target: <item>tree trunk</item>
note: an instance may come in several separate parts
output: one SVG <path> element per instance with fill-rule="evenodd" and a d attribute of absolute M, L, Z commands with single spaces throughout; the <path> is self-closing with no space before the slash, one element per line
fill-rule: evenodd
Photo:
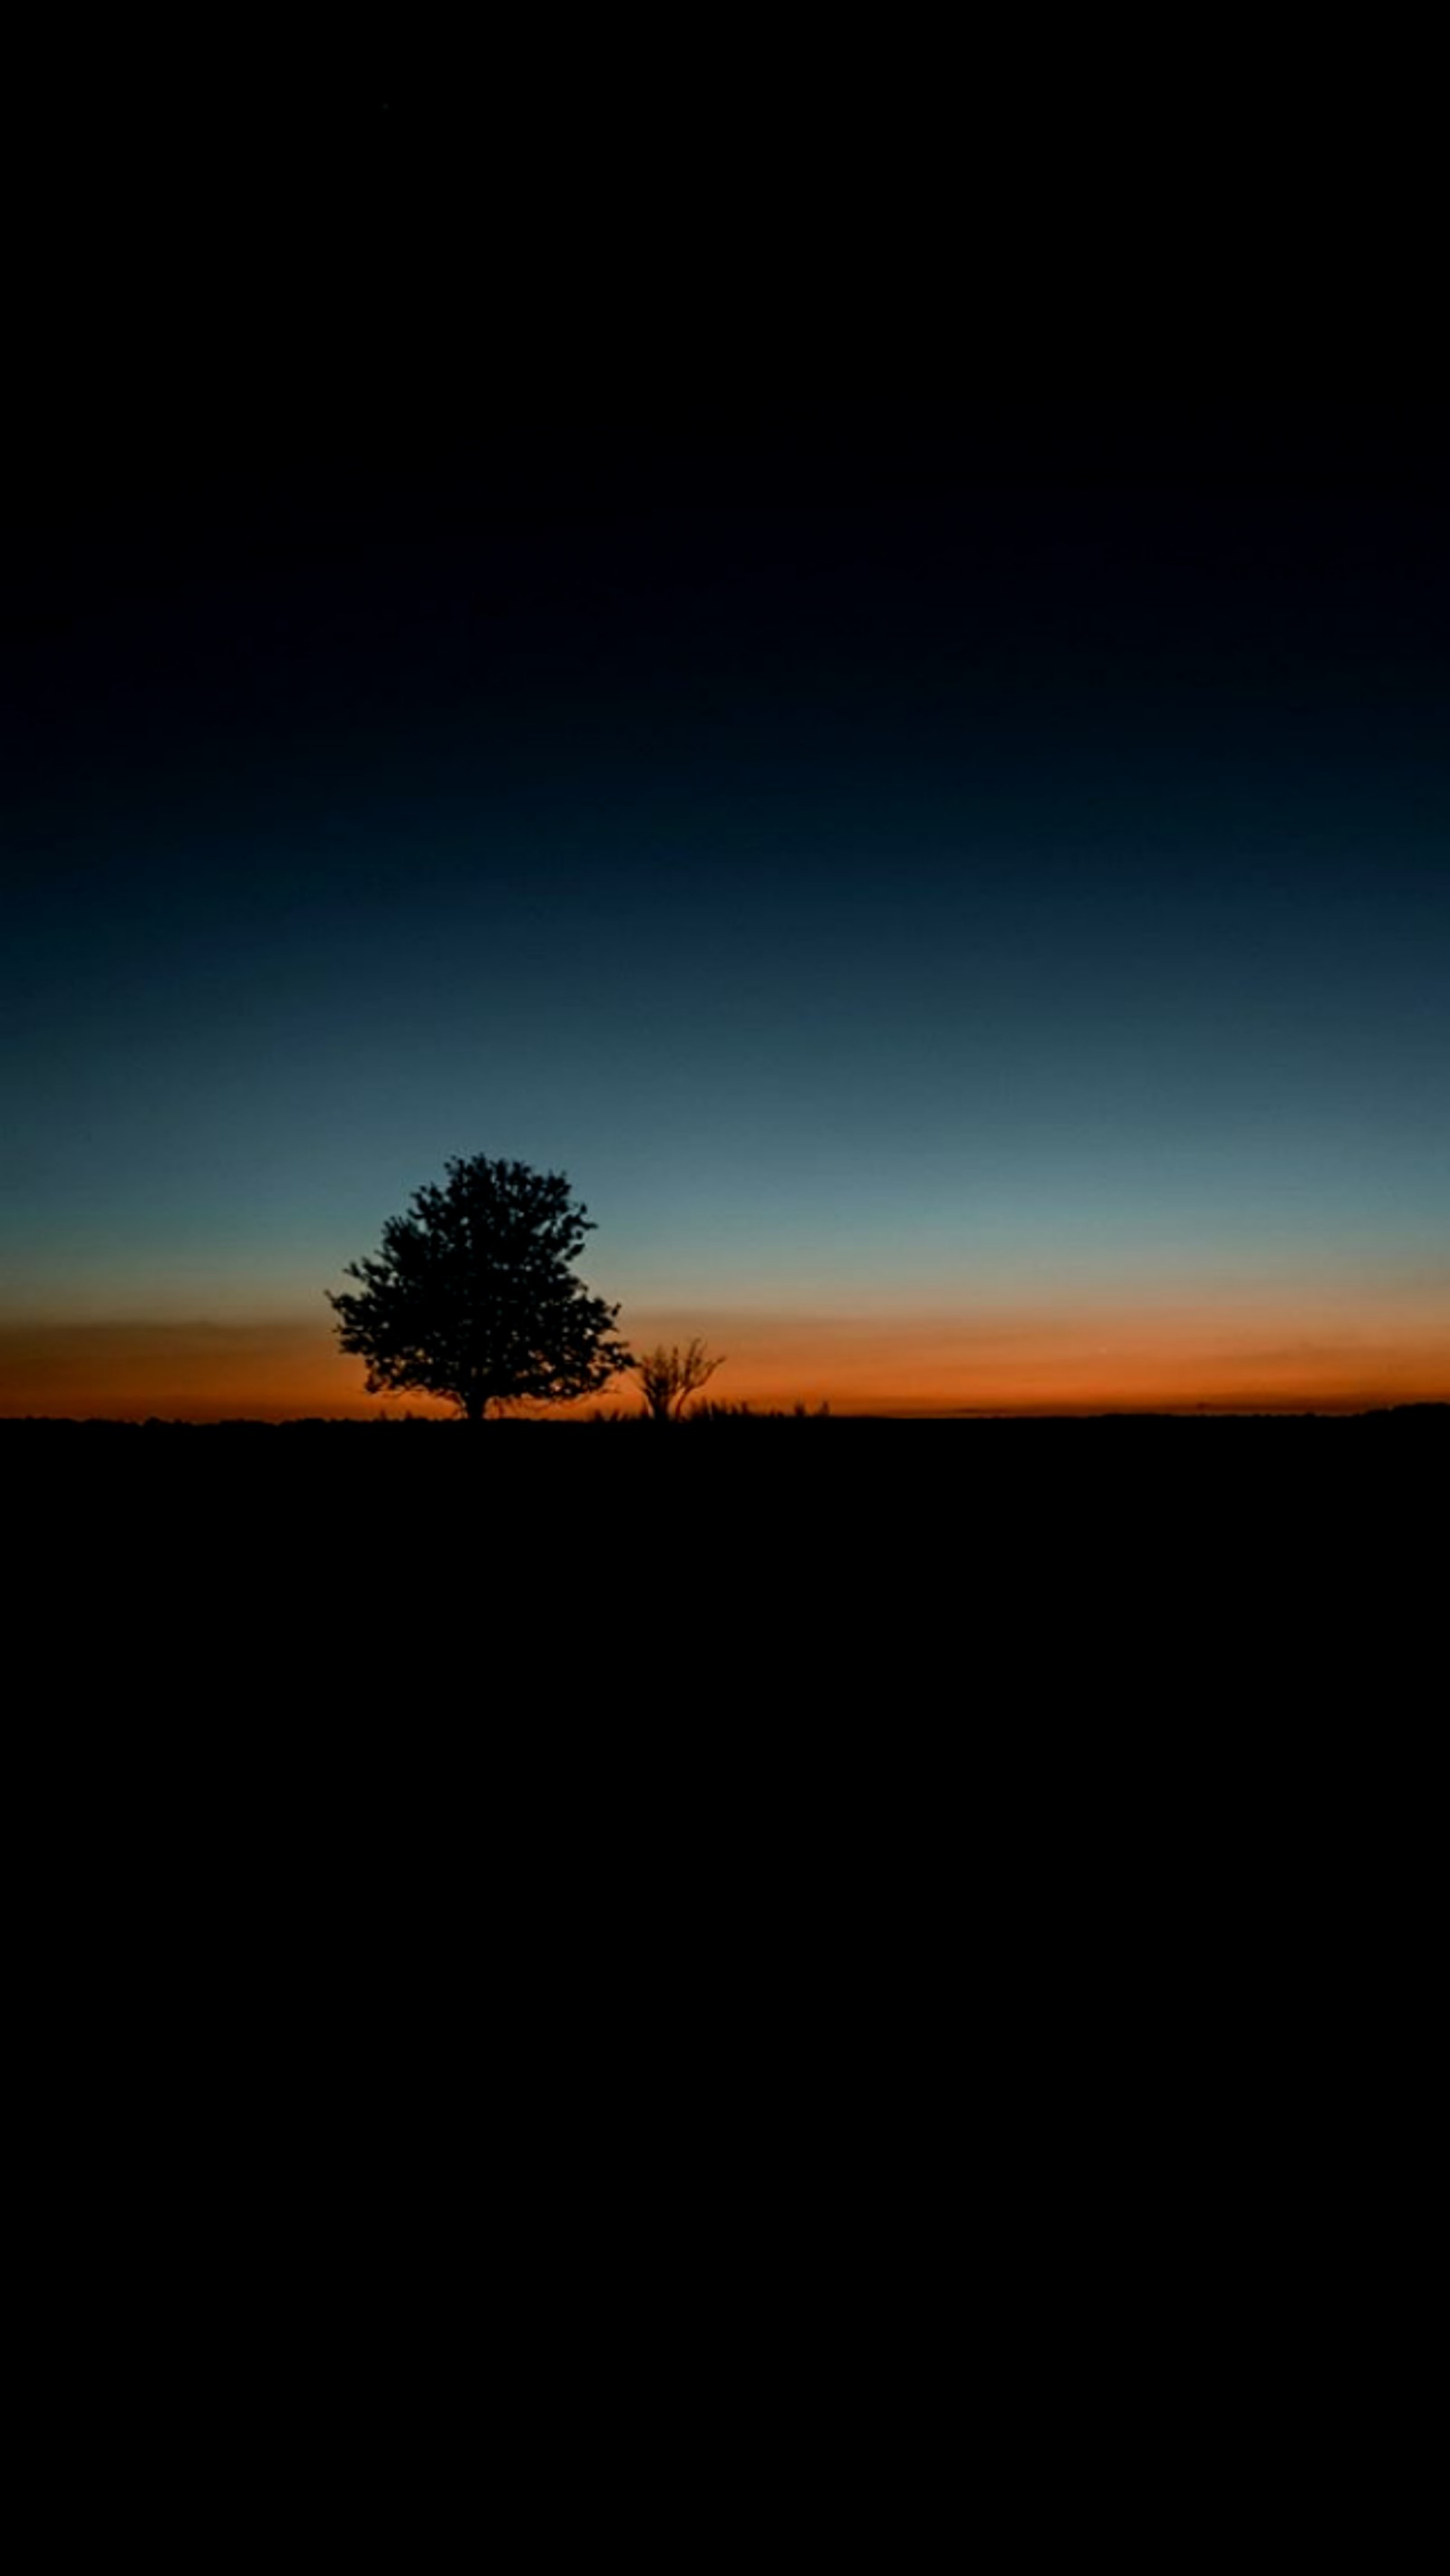
<path fill-rule="evenodd" d="M 464 1407 L 466 1418 L 470 1423 L 478 1423 L 486 1418 L 487 1397 L 470 1391 L 464 1398 Z"/>

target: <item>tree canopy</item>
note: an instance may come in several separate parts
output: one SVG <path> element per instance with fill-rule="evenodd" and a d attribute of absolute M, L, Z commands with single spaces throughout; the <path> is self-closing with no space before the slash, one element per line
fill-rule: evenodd
<path fill-rule="evenodd" d="M 409 1391 L 453 1402 L 470 1422 L 484 1419 L 491 1407 L 525 1399 L 558 1403 L 596 1393 L 631 1363 L 629 1351 L 612 1335 L 619 1309 L 590 1294 L 571 1268 L 592 1225 L 563 1174 L 538 1172 L 525 1163 L 476 1156 L 448 1161 L 445 1181 L 416 1190 L 407 1213 L 385 1222 L 380 1253 L 345 1266 L 358 1289 L 329 1295 L 341 1349 L 367 1362 L 367 1392 Z"/>

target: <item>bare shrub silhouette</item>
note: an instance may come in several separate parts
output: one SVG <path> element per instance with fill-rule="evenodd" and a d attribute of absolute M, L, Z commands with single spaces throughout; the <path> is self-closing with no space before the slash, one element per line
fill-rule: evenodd
<path fill-rule="evenodd" d="M 635 1359 L 632 1365 L 639 1376 L 648 1418 L 661 1422 L 681 1419 L 688 1400 L 702 1389 L 722 1362 L 724 1355 L 708 1356 L 701 1340 L 692 1339 L 682 1352 L 678 1344 L 667 1349 L 662 1344 Z"/>

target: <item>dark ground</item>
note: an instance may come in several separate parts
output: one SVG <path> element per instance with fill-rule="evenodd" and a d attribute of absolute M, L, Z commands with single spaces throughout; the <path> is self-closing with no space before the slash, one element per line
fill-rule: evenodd
<path fill-rule="evenodd" d="M 931 1421 L 728 1419 L 663 1432 L 639 1423 L 163 1425 L 0 1422 L 0 1465 L 19 1627 L 86 1658 L 99 1651 L 164 1702 L 226 1697 L 253 1662 L 275 1696 L 327 1704 L 345 1675 L 361 1715 L 388 1686 L 420 1713 L 459 1692 L 458 1707 L 601 1709 L 622 1691 L 634 1715 L 669 1715 L 734 1689 L 737 1717 L 841 1694 L 901 1723 L 954 1707 L 1183 1706 L 1235 1639 L 1234 1701 L 1295 1692 L 1334 1638 L 1368 1620 L 1382 1643 L 1381 1692 L 1415 1695 L 1395 1646 L 1439 1594 L 1450 1406 L 1355 1417 Z"/>
<path fill-rule="evenodd" d="M 429 1880 L 429 1903 L 569 1850 L 590 1878 L 650 1840 L 651 1865 L 684 1871 L 731 1836 L 871 1873 L 928 1855 L 917 1896 L 1051 1850 L 1072 1876 L 1130 1832 L 1157 1866 L 1218 1828 L 1332 1856 L 1386 1798 L 1423 1824 L 1441 1732 L 1449 1407 L 1356 1418 L 727 1422 L 672 1431 L 604 1424 L 169 1426 L 0 1423 L 0 1473 L 6 1498 L 11 1785 L 31 1766 L 64 1801 L 78 1787 L 104 1834 L 124 1815 L 144 1845 L 165 1816 L 199 1865 L 252 1821 L 260 1839 Z"/>
<path fill-rule="evenodd" d="M 1429 1902 L 1442 1720 L 1448 1407 L 1362 1418 L 728 1422 L 669 1431 L 592 1424 L 181 1426 L 0 1424 L 8 1538 L 9 1765 L 22 1860 L 112 1891 L 120 1920 L 166 1888 L 157 1934 L 173 1946 L 225 1889 L 264 1948 L 298 1910 L 321 1939 L 334 1915 L 410 1928 L 449 1975 L 497 1943 L 505 1984 L 609 1921 L 667 1972 L 677 1925 L 711 1909 L 708 1944 L 752 1943 L 783 1907 L 800 1938 L 841 1906 L 935 1952 L 964 1936 L 1009 1943 L 1013 1975 L 1042 1941 L 1111 1919 L 1148 1968 L 1161 1927 L 1193 1892 L 1199 1940 L 1237 1948 L 1256 1913 L 1392 1926 Z"/>
<path fill-rule="evenodd" d="M 944 2335 L 1036 2420 L 1035 2373 L 1096 2388 L 1125 2336 L 1151 2382 L 1187 2347 L 1241 2390 L 1263 2355 L 1278 2443 L 1282 2338 L 1334 2356 L 1352 2314 L 1415 2263 L 1437 2056 L 1445 1413 L 1400 1419 L 749 1425 L 660 1437 L 601 1426 L 146 1428 L 0 1425 L 8 1540 L 7 1851 L 12 1909 L 11 2043 L 30 2212 L 53 2206 L 48 2278 L 85 2298 L 88 2368 L 131 2368 L 130 2321 L 165 2306 L 182 2353 L 254 2316 L 261 2347 L 371 2346 L 381 2316 L 421 2301 L 489 2320 L 501 2266 L 527 2281 L 507 2364 L 546 2391 L 559 2344 L 591 2390 L 617 2371 L 623 2319 L 674 2355 L 702 2333 L 853 2343 L 883 2301 L 945 2392 Z"/>

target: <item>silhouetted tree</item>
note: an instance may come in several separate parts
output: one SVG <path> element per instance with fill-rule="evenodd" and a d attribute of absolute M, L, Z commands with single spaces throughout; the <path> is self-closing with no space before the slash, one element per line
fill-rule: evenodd
<path fill-rule="evenodd" d="M 386 1221 L 380 1255 L 346 1265 L 360 1289 L 329 1296 L 342 1349 L 367 1361 L 367 1391 L 404 1390 L 451 1400 L 470 1422 L 484 1419 L 490 1407 L 523 1398 L 560 1402 L 596 1393 L 632 1361 L 628 1350 L 611 1335 L 619 1309 L 589 1294 L 570 1268 L 591 1225 L 563 1175 L 537 1172 L 523 1163 L 476 1156 L 448 1161 L 446 1183 L 419 1188 L 406 1215 Z"/>
<path fill-rule="evenodd" d="M 648 1414 L 658 1422 L 679 1418 L 688 1399 L 702 1388 L 722 1362 L 723 1355 L 707 1358 L 702 1341 L 692 1340 L 682 1353 L 678 1344 L 667 1350 L 662 1344 L 630 1363 L 639 1376 Z"/>

